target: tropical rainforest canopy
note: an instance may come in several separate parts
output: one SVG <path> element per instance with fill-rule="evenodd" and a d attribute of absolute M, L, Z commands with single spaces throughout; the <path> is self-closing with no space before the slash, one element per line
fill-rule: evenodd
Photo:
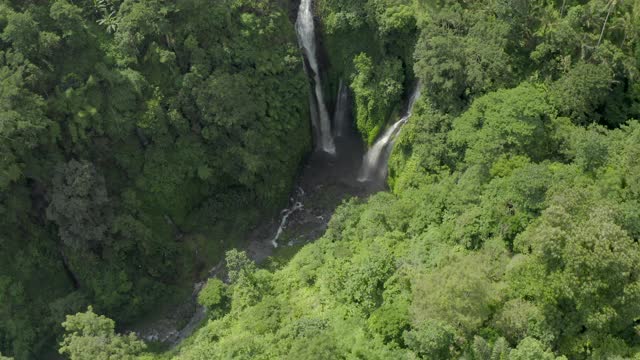
<path fill-rule="evenodd" d="M 640 359 L 640 121 L 640 66 L 640 0 L 315 0 L 313 5 L 328 99 L 343 78 L 353 97 L 353 120 L 365 144 L 371 145 L 399 112 L 416 82 L 423 93 L 395 143 L 389 162 L 388 191 L 346 200 L 334 213 L 325 234 L 286 261 L 257 266 L 242 250 L 246 233 L 285 204 L 299 168 L 312 148 L 309 83 L 295 29 L 298 0 L 0 0 L 0 359 L 180 359 L 467 359 L 471 360 L 580 359 Z M 226 257 L 227 277 L 209 280 L 197 300 L 206 307 L 208 319 L 191 337 L 170 350 L 158 350 L 118 326 L 136 322 L 173 298 L 190 291 L 193 280 L 204 277 L 209 267 Z"/>

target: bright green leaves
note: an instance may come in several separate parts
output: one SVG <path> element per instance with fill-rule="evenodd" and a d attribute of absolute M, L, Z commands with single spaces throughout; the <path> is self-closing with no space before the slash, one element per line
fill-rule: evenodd
<path fill-rule="evenodd" d="M 414 69 L 416 76 L 422 80 L 425 87 L 424 94 L 439 111 L 458 113 L 473 99 L 482 94 L 511 84 L 513 74 L 512 65 L 513 59 L 508 56 L 506 38 L 511 30 L 508 24 L 481 11 L 466 11 L 455 5 L 449 8 L 434 11 L 424 25 L 414 53 L 415 62 Z"/>
<path fill-rule="evenodd" d="M 67 356 L 72 360 L 93 360 L 97 359 L 124 360 L 133 360 L 135 356 L 146 348 L 145 344 L 136 338 L 135 334 L 123 335 L 115 334 L 115 323 L 110 319 L 94 313 L 91 306 L 86 312 L 67 317 L 66 321 L 62 324 L 65 329 L 66 333 L 60 347 L 60 353 Z"/>
<path fill-rule="evenodd" d="M 395 142 L 393 151 L 389 163 L 389 177 L 388 181 L 392 188 L 396 191 L 412 187 L 417 187 L 432 180 L 432 176 L 442 171 L 451 170 L 455 168 L 457 157 L 459 157 L 454 148 L 447 143 L 452 124 L 452 117 L 435 110 L 424 97 L 416 102 L 410 121 L 405 124 L 401 133 Z"/>
<path fill-rule="evenodd" d="M 398 346 L 407 342 L 403 337 L 403 332 L 409 329 L 410 325 L 409 306 L 409 300 L 402 298 L 396 299 L 388 299 L 372 313 L 368 320 L 368 327 L 374 332 L 381 335 L 385 344 L 395 342 Z"/>
<path fill-rule="evenodd" d="M 416 20 L 413 8 L 407 4 L 394 4 L 389 6 L 382 1 L 377 7 L 380 13 L 378 16 L 378 21 L 381 33 L 387 36 L 391 34 L 396 35 L 399 33 L 411 32 L 415 27 Z M 391 42 L 391 37 L 389 39 Z"/>
<path fill-rule="evenodd" d="M 381 64 L 374 64 L 372 59 L 364 52 L 354 58 L 354 63 L 356 74 L 351 85 L 355 96 L 356 125 L 368 144 L 372 144 L 379 133 L 381 133 L 394 106 L 399 102 L 402 91 L 403 77 L 400 60 L 394 60 L 386 61 Z"/>
<path fill-rule="evenodd" d="M 552 327 L 546 319 L 542 307 L 524 299 L 520 298 L 515 298 L 504 303 L 501 309 L 494 319 L 495 328 L 511 343 L 515 344 L 530 336 L 540 339 L 546 344 L 552 343 L 555 339 L 557 330 Z"/>
<path fill-rule="evenodd" d="M 198 295 L 198 303 L 205 307 L 210 318 L 214 319 L 222 316 L 229 310 L 229 299 L 226 285 L 220 280 L 216 278 L 211 278 L 206 283 Z"/>
<path fill-rule="evenodd" d="M 167 33 L 169 29 L 169 23 L 166 15 L 173 11 L 174 6 L 170 4 L 168 6 L 164 1 L 158 0 L 153 0 L 142 3 L 134 1 L 124 1 L 119 10 L 116 23 L 117 29 L 114 38 L 119 50 L 119 54 L 123 63 L 134 65 L 138 62 L 138 57 L 142 56 L 141 50 L 147 47 L 149 43 Z"/>
<path fill-rule="evenodd" d="M 546 315 L 553 318 L 562 317 L 563 329 L 560 345 L 566 353 L 584 352 L 583 346 L 596 347 L 601 346 L 598 334 L 615 334 L 634 326 L 633 320 L 640 311 L 636 305 L 640 299 L 640 288 L 637 271 L 640 260 L 640 248 L 615 221 L 616 213 L 602 205 L 584 209 L 584 216 L 580 218 L 580 208 L 593 206 L 579 198 L 585 195 L 578 192 L 569 192 L 557 197 L 537 222 L 524 232 L 516 241 L 516 249 L 533 257 L 528 263 L 536 267 L 542 267 L 537 271 L 521 272 L 519 276 L 526 278 L 513 283 L 515 292 L 535 294 L 541 304 L 554 306 L 553 312 Z"/>
<path fill-rule="evenodd" d="M 429 320 L 421 324 L 419 328 L 410 331 L 405 333 L 404 338 L 407 347 L 422 358 L 429 359 L 448 359 L 453 357 L 452 351 L 455 343 L 455 329 L 445 323 L 440 323 L 437 321 Z"/>
<path fill-rule="evenodd" d="M 290 360 L 302 360 L 325 359 L 342 359 L 345 357 L 337 347 L 335 335 L 328 333 L 322 333 L 315 336 L 303 338 L 295 342 L 291 350 L 291 351 L 285 359 Z"/>
<path fill-rule="evenodd" d="M 606 64 L 595 65 L 582 62 L 576 65 L 551 86 L 550 93 L 550 100 L 559 111 L 561 115 L 570 116 L 577 124 L 586 124 L 600 120 L 594 115 L 596 109 L 601 106 L 609 94 L 614 80 L 614 74 L 611 68 Z"/>
<path fill-rule="evenodd" d="M 230 290 L 233 294 L 231 302 L 231 308 L 232 312 L 238 312 L 255 305 L 260 301 L 263 296 L 267 295 L 271 287 L 271 273 L 262 269 L 258 270 L 254 262 L 247 257 L 246 253 L 234 249 L 226 252 L 226 262 L 229 279 L 232 284 Z"/>
<path fill-rule="evenodd" d="M 534 338 L 528 337 L 518 344 L 517 348 L 509 352 L 508 360 L 527 360 L 531 359 L 550 360 L 567 360 L 564 356 L 560 357 L 556 357 L 554 353 L 550 350 L 546 348 L 542 343 Z"/>
<path fill-rule="evenodd" d="M 553 153 L 554 147 L 551 137 L 550 131 L 552 127 L 553 109 L 546 101 L 543 90 L 525 83 L 516 88 L 508 90 L 501 90 L 477 100 L 468 111 L 454 121 L 451 137 L 452 143 L 465 151 L 465 160 L 470 165 L 475 164 L 489 166 L 502 154 L 517 155 L 526 155 L 536 161 L 542 160 Z"/>
<path fill-rule="evenodd" d="M 353 304 L 367 313 L 372 311 L 382 300 L 383 285 L 393 270 L 393 256 L 389 253 L 389 249 L 384 247 L 383 239 L 379 239 L 379 244 L 373 244 L 365 251 L 351 257 L 347 260 L 338 260 L 333 264 L 335 271 L 333 276 L 329 278 L 323 276 L 322 282 L 326 281 L 329 292 L 334 293 L 337 298 L 345 302 Z"/>
<path fill-rule="evenodd" d="M 414 72 L 423 81 L 425 88 L 424 94 L 440 109 L 446 110 L 455 111 L 461 107 L 460 98 L 464 95 L 466 88 L 466 77 L 464 65 L 464 55 L 460 50 L 461 44 L 461 40 L 457 38 L 448 38 L 445 36 L 429 36 L 424 33 L 416 45 Z"/>
<path fill-rule="evenodd" d="M 336 0 L 327 0 L 319 2 L 319 7 L 323 22 L 327 27 L 326 33 L 331 34 L 347 31 L 352 31 L 361 28 L 367 24 L 366 7 L 367 0 L 358 0 L 345 2 Z"/>
<path fill-rule="evenodd" d="M 411 310 L 414 326 L 418 328 L 431 321 L 440 321 L 446 324 L 455 324 L 456 331 L 468 336 L 476 332 L 489 317 L 493 306 L 497 303 L 498 299 L 497 287 L 491 278 L 491 273 L 484 258 L 480 256 L 463 256 L 441 268 L 422 276 L 417 277 L 413 282 L 413 297 Z"/>
<path fill-rule="evenodd" d="M 573 143 L 571 147 L 571 151 L 574 156 L 574 161 L 584 172 L 593 174 L 600 168 L 605 165 L 609 157 L 609 143 L 610 139 L 607 139 L 604 128 L 596 126 L 592 126 L 587 129 L 580 128 L 576 129 L 573 138 Z"/>

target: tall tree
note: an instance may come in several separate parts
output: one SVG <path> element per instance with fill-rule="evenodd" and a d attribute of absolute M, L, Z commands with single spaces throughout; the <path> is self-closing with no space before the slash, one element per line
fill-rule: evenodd
<path fill-rule="evenodd" d="M 86 312 L 68 316 L 66 321 L 61 324 L 65 330 L 65 334 L 59 350 L 60 354 L 65 355 L 71 360 L 90 360 L 94 359 L 105 360 L 131 360 L 146 348 L 146 345 L 133 334 L 125 335 L 116 334 L 114 321 L 101 315 L 95 314 L 91 305 Z"/>

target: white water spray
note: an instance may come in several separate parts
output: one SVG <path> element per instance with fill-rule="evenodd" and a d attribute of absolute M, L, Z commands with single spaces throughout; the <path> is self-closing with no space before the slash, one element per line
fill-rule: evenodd
<path fill-rule="evenodd" d="M 295 212 L 299 210 L 303 209 L 303 204 L 300 202 L 296 202 L 291 208 L 285 209 L 281 212 L 282 216 L 280 224 L 274 237 L 271 241 L 272 247 L 277 248 L 278 244 L 277 242 L 283 231 L 286 227 L 287 221 L 289 216 Z"/>
<path fill-rule="evenodd" d="M 348 131 L 350 126 L 349 121 L 349 106 L 348 89 L 346 85 L 340 80 L 334 116 L 334 135 L 337 137 L 344 136 Z"/>
<path fill-rule="evenodd" d="M 331 124 L 329 114 L 324 99 L 316 51 L 315 32 L 315 28 L 312 10 L 312 0 L 301 0 L 296 23 L 296 29 L 299 41 L 306 54 L 310 69 L 313 74 L 319 119 L 318 124 L 313 125 L 318 129 L 318 146 L 324 151 L 333 154 L 335 153 L 335 146 L 331 132 Z M 312 107 L 311 111 L 315 111 Z"/>
<path fill-rule="evenodd" d="M 409 104 L 405 113 L 401 118 L 385 131 L 382 135 L 367 152 L 364 157 L 362 165 L 359 172 L 358 181 L 362 182 L 366 181 L 379 180 L 385 179 L 388 166 L 387 162 L 395 140 L 399 134 L 402 127 L 411 117 L 414 105 L 420 95 L 420 85 L 418 82 L 409 100 Z"/>
<path fill-rule="evenodd" d="M 272 239 L 271 243 L 274 248 L 278 248 L 278 240 L 286 227 L 289 216 L 296 212 L 304 209 L 304 206 L 301 200 L 302 200 L 305 195 L 305 191 L 300 187 L 298 187 L 296 195 L 290 199 L 291 202 L 295 201 L 292 206 L 281 211 L 281 220 L 278 228 L 276 233 Z M 299 200 L 293 200 L 297 198 Z"/>

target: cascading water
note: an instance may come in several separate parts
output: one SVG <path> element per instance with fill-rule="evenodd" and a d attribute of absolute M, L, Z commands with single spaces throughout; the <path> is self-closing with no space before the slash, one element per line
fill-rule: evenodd
<path fill-rule="evenodd" d="M 315 28 L 312 10 L 312 0 L 301 0 L 296 23 L 296 29 L 300 44 L 304 50 L 310 67 L 309 72 L 313 73 L 315 96 L 317 102 L 318 118 L 318 124 L 313 124 L 318 130 L 317 146 L 322 150 L 331 154 L 335 153 L 335 145 L 332 137 L 330 117 L 324 99 L 316 51 L 315 32 Z M 315 111 L 312 107 L 311 111 Z"/>
<path fill-rule="evenodd" d="M 386 176 L 388 164 L 387 163 L 395 140 L 400 132 L 403 125 L 408 121 L 412 114 L 413 108 L 420 95 L 420 84 L 417 84 L 410 98 L 408 106 L 404 116 L 385 131 L 382 135 L 367 152 L 364 157 L 362 165 L 359 172 L 358 181 L 363 182 L 368 181 L 383 180 Z"/>
<path fill-rule="evenodd" d="M 340 79 L 338 93 L 336 101 L 336 106 L 334 116 L 334 135 L 337 137 L 341 137 L 348 133 L 350 127 L 349 118 L 349 104 L 348 89 L 346 85 Z"/>
<path fill-rule="evenodd" d="M 301 202 L 297 202 L 290 208 L 282 210 L 282 215 L 281 222 L 274 237 L 271 241 L 272 247 L 277 248 L 278 246 L 278 240 L 286 226 L 288 218 L 291 214 L 299 210 L 303 210 L 303 205 Z"/>
<path fill-rule="evenodd" d="M 320 139 L 321 135 L 319 125 L 319 113 L 315 97 L 312 92 L 309 92 L 310 119 L 311 119 L 312 130 L 313 138 L 316 139 Z"/>

